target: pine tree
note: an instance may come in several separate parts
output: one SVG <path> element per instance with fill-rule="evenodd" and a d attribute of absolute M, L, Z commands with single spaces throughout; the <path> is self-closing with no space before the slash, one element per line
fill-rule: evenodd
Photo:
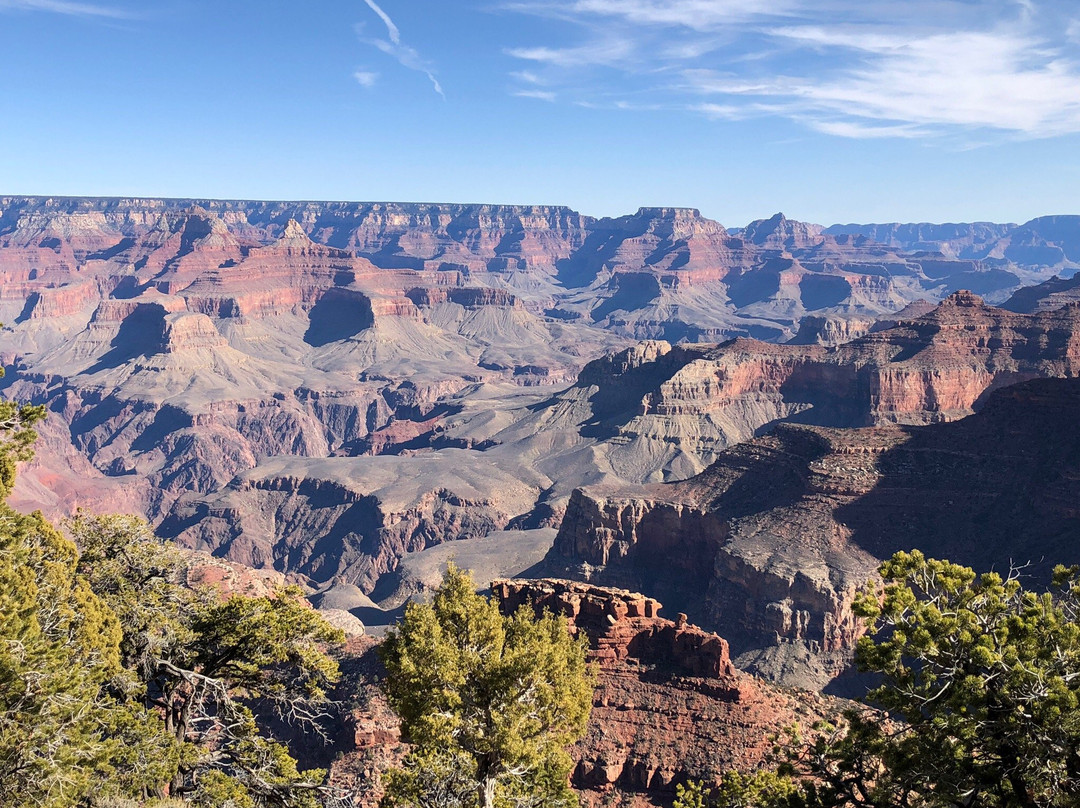
<path fill-rule="evenodd" d="M 120 673 L 120 626 L 115 616 L 76 572 L 77 550 L 38 513 L 28 516 L 15 512 L 5 501 L 14 483 L 16 462 L 30 458 L 34 423 L 43 416 L 42 410 L 0 401 L 0 806 L 66 807 L 75 803 L 91 789 L 96 777 L 113 757 L 117 746 L 104 727 L 119 720 L 115 703 L 101 692 L 106 681 Z"/>
<path fill-rule="evenodd" d="M 572 640 L 564 620 L 548 614 L 539 619 L 525 609 L 506 619 L 495 602 L 476 594 L 470 576 L 451 565 L 431 604 L 410 604 L 400 625 L 390 632 L 380 651 L 387 670 L 385 689 L 390 703 L 401 718 L 403 733 L 414 748 L 402 767 L 388 775 L 384 806 L 413 806 L 417 808 L 575 806 L 578 800 L 567 784 L 572 763 L 566 748 L 584 733 L 591 705 L 593 682 L 586 665 L 584 640 Z"/>
<path fill-rule="evenodd" d="M 306 604 L 298 587 L 288 587 L 264 598 L 236 595 L 224 599 L 212 588 L 192 589 L 184 583 L 184 561 L 176 548 L 158 541 L 143 521 L 133 516 L 95 516 L 80 514 L 66 524 L 82 552 L 78 566 L 93 588 L 117 615 L 122 632 L 120 655 L 125 669 L 135 673 L 141 706 L 149 713 L 162 717 L 161 734 L 182 751 L 157 792 L 186 797 L 202 807 L 229 804 L 276 808 L 314 808 L 325 791 L 323 770 L 300 771 L 285 747 L 262 734 L 253 708 L 319 733 L 327 706 L 326 689 L 339 679 L 337 663 L 326 653 L 327 646 L 342 642 L 345 636 Z"/>

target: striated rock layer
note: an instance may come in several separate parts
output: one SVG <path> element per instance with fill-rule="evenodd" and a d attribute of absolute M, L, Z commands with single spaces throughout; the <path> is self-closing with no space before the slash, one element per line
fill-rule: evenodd
<path fill-rule="evenodd" d="M 698 472 L 726 447 L 754 436 L 771 424 L 785 421 L 837 427 L 857 427 L 888 423 L 917 424 L 954 420 L 971 414 L 992 390 L 1034 377 L 1075 376 L 1080 372 L 1080 306 L 1026 316 L 991 307 L 970 293 L 959 291 L 922 316 L 884 322 L 883 327 L 843 345 L 775 345 L 741 338 L 718 346 L 647 343 L 593 362 L 582 369 L 577 386 L 561 396 L 561 402 L 587 399 L 591 410 L 590 428 L 616 442 L 628 463 L 655 455 L 655 444 L 663 442 L 682 453 Z"/>
<path fill-rule="evenodd" d="M 698 474 L 727 447 L 783 420 L 838 426 L 951 420 L 972 412 L 988 391 L 1025 378 L 1073 374 L 1075 308 L 1024 315 L 1003 313 L 961 293 L 931 313 L 911 308 L 967 284 L 1002 298 L 1022 281 L 1065 270 L 1074 255 L 1072 219 L 1041 220 L 1009 231 L 1015 260 L 930 249 L 963 237 L 927 230 L 917 251 L 774 216 L 734 232 L 688 208 L 644 208 L 629 216 L 596 220 L 561 207 L 0 197 L 0 354 L 3 395 L 48 407 L 37 457 L 19 480 L 15 503 L 59 515 L 79 506 L 142 512 L 166 538 L 260 567 L 301 574 L 310 584 L 358 586 L 369 596 L 404 556 L 449 540 L 557 526 L 576 487 L 588 484 L 674 480 Z M 809 314 L 801 345 L 778 345 Z"/>
<path fill-rule="evenodd" d="M 672 804 L 676 785 L 691 779 L 715 781 L 727 770 L 753 771 L 773 748 L 772 737 L 796 722 L 808 733 L 815 722 L 836 714 L 839 703 L 817 694 L 782 689 L 733 669 L 724 639 L 688 624 L 684 615 L 673 621 L 658 617 L 659 603 L 636 593 L 560 580 L 496 580 L 491 587 L 505 614 L 518 608 L 547 609 L 566 616 L 572 633 L 583 632 L 590 642 L 589 658 L 598 677 L 586 736 L 570 750 L 576 764 L 571 781 L 585 807 L 620 806 L 631 808 Z M 356 668 L 364 673 L 363 706 L 353 714 L 354 744 L 333 766 L 332 777 L 336 783 L 353 785 L 364 796 L 361 804 L 375 806 L 380 795 L 379 774 L 399 762 L 406 752 L 396 720 L 373 684 L 381 674 L 369 640 L 357 641 L 352 646 L 361 653 L 355 662 L 346 662 L 346 671 Z"/>
<path fill-rule="evenodd" d="M 978 413 L 953 423 L 842 429 L 780 424 L 770 433 L 727 450 L 702 474 L 684 482 L 635 488 L 595 487 L 574 492 L 549 559 L 598 582 L 613 581 L 667 598 L 705 626 L 722 632 L 734 644 L 740 666 L 783 681 L 821 688 L 844 669 L 860 627 L 850 609 L 855 592 L 872 582 L 878 562 L 898 550 L 915 548 L 984 570 L 1035 561 L 1033 575 L 1049 564 L 1080 562 L 1080 434 L 1074 420 L 1080 404 L 1079 379 L 1040 379 L 992 392 Z"/>
<path fill-rule="evenodd" d="M 378 433 L 387 454 L 379 457 L 279 458 L 262 460 L 256 469 L 241 471 L 218 491 L 179 502 L 160 526 L 163 534 L 255 564 L 299 571 L 318 582 L 356 583 L 369 595 L 402 556 L 448 540 L 477 538 L 496 530 L 557 526 L 577 485 L 645 483 L 690 477 L 702 471 L 726 449 L 782 422 L 839 427 L 947 422 L 972 414 L 994 390 L 1028 378 L 1078 375 L 1078 307 L 1025 316 L 987 306 L 971 294 L 957 293 L 926 314 L 898 320 L 840 347 L 777 345 L 741 339 L 719 346 L 646 342 L 587 364 L 572 387 L 553 396 L 453 401 L 457 410 L 430 419 L 427 428 Z"/>

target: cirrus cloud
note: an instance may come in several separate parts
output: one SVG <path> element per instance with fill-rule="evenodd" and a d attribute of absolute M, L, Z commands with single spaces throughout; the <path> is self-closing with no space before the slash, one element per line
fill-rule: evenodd
<path fill-rule="evenodd" d="M 904 4 L 879 0 L 784 0 L 766 5 L 755 0 L 570 0 L 542 3 L 518 1 L 503 6 L 516 12 L 554 17 L 569 24 L 573 42 L 524 44 L 506 49 L 510 56 L 545 68 L 544 84 L 564 97 L 592 103 L 621 96 L 662 102 L 661 106 L 728 120 L 767 116 L 786 117 L 821 133 L 848 138 L 926 138 L 992 132 L 1011 137 L 1038 138 L 1080 133 L 1080 27 L 1067 0 L 986 0 L 977 4 L 960 0 L 905 0 Z"/>
<path fill-rule="evenodd" d="M 403 43 L 400 30 L 388 13 L 373 0 L 363 0 L 366 4 L 384 24 L 387 30 L 387 39 L 365 37 L 363 25 L 357 26 L 357 32 L 362 42 L 372 46 L 394 59 L 405 68 L 425 74 L 436 93 L 445 100 L 445 93 L 435 73 L 435 68 L 414 48 Z"/>
<path fill-rule="evenodd" d="M 70 16 L 95 17 L 113 19 L 132 19 L 135 15 L 125 10 L 113 7 L 81 2 L 71 2 L 67 0 L 0 0 L 0 11 L 31 11 L 55 13 Z"/>

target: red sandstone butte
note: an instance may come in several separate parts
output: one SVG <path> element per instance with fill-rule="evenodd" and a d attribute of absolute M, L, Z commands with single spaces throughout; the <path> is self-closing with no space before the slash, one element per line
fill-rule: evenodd
<path fill-rule="evenodd" d="M 726 770 L 752 771 L 772 748 L 772 737 L 795 722 L 807 728 L 836 706 L 818 694 L 782 689 L 737 671 L 731 663 L 726 640 L 687 623 L 683 614 L 674 621 L 659 617 L 660 602 L 637 593 L 565 580 L 494 580 L 491 588 L 505 614 L 522 607 L 564 615 L 572 632 L 583 632 L 590 641 L 589 659 L 597 671 L 597 686 L 586 736 L 572 749 L 576 764 L 571 783 L 580 791 L 584 807 L 669 805 L 677 785 L 691 779 L 715 780 Z"/>
<path fill-rule="evenodd" d="M 566 617 L 571 632 L 584 632 L 590 643 L 589 658 L 596 676 L 593 707 L 585 737 L 570 750 L 576 764 L 571 781 L 585 807 L 618 806 L 633 808 L 670 805 L 677 785 L 692 778 L 713 781 L 730 768 L 748 773 L 761 764 L 772 747 L 772 737 L 795 722 L 808 731 L 818 719 L 835 715 L 839 703 L 817 694 L 780 688 L 733 669 L 725 639 L 684 622 L 660 618 L 658 601 L 629 591 L 560 580 L 537 580 L 496 580 L 491 588 L 505 614 L 522 607 L 540 611 L 546 609 Z M 350 720 L 352 744 L 332 766 L 332 781 L 355 792 L 364 808 L 374 808 L 381 793 L 380 774 L 400 762 L 409 749 L 401 740 L 397 719 L 388 708 L 377 684 L 383 673 L 377 659 L 377 641 L 367 637 L 350 639 L 349 654 L 342 664 L 347 682 L 360 682 L 358 691 L 346 695 L 362 703 Z"/>

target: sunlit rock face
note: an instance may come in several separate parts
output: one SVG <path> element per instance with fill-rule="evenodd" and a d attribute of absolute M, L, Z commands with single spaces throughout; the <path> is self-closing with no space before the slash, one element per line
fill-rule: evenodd
<path fill-rule="evenodd" d="M 589 641 L 588 657 L 597 680 L 586 736 L 569 750 L 575 765 L 570 779 L 584 806 L 635 808 L 672 804 L 677 786 L 691 779 L 713 782 L 732 769 L 748 773 L 760 766 L 772 749 L 771 737 L 797 721 L 811 733 L 813 723 L 836 715 L 842 704 L 819 694 L 781 688 L 735 670 L 727 656 L 727 641 L 688 623 L 683 615 L 660 617 L 660 603 L 641 594 L 569 581 L 504 579 L 491 582 L 491 590 L 505 614 L 520 608 L 552 611 L 567 618 L 569 629 Z M 363 638 L 350 642 L 352 654 L 343 662 L 347 674 L 362 674 L 363 692 L 352 720 L 353 736 L 332 765 L 332 780 L 355 787 L 363 805 L 374 808 L 380 795 L 378 774 L 399 763 L 407 749 L 398 732 L 398 722 L 375 683 L 381 674 L 372 640 Z"/>
<path fill-rule="evenodd" d="M 700 473 L 730 447 L 785 421 L 840 427 L 951 421 L 978 409 L 990 390 L 1027 378 L 1073 374 L 1075 309 L 1006 314 L 965 293 L 946 298 L 962 281 L 998 300 L 1029 279 L 1044 280 L 1074 260 L 1070 221 L 1036 222 L 1011 230 L 1009 246 L 979 252 L 997 230 L 903 234 L 837 232 L 773 215 L 734 232 L 688 208 L 645 208 L 623 218 L 595 219 L 561 207 L 523 206 L 0 198 L 0 358 L 6 369 L 2 394 L 48 407 L 36 458 L 21 477 L 14 502 L 59 516 L 78 507 L 143 513 L 165 537 L 253 565 L 298 574 L 313 585 L 354 585 L 370 596 L 403 557 L 447 541 L 477 539 L 493 532 L 556 528 L 579 486 L 680 480 Z"/>
<path fill-rule="evenodd" d="M 682 482 L 644 486 L 595 486 L 574 491 L 548 560 L 598 583 L 615 582 L 658 596 L 730 641 L 738 666 L 793 684 L 822 688 L 845 669 L 862 628 L 850 609 L 855 594 L 872 582 L 878 563 L 896 551 L 915 548 L 983 570 L 1033 562 L 1028 572 L 1037 577 L 1055 563 L 1080 563 L 1080 513 L 1074 505 L 1080 495 L 1080 435 L 1073 424 L 1080 399 L 1080 379 L 1036 379 L 992 391 L 976 414 L 954 421 L 918 426 L 884 425 L 846 429 L 788 424 L 726 450 L 704 473 Z"/>

